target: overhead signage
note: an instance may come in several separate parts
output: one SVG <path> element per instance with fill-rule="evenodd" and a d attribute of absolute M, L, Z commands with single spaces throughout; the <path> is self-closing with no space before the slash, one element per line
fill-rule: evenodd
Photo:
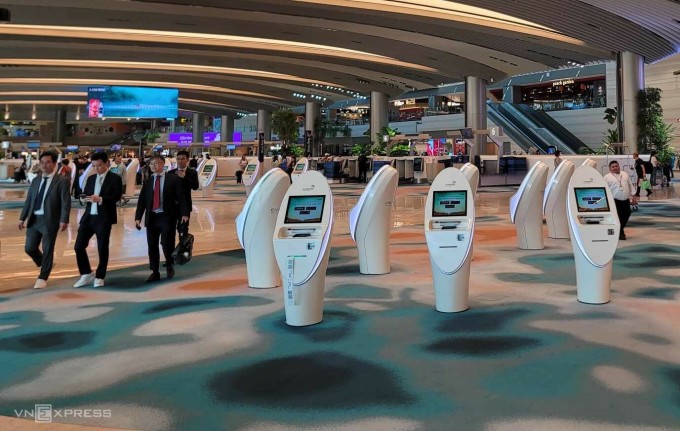
<path fill-rule="evenodd" d="M 552 82 L 552 86 L 560 86 L 573 84 L 575 83 L 574 79 L 566 79 L 562 80 L 557 80 Z"/>

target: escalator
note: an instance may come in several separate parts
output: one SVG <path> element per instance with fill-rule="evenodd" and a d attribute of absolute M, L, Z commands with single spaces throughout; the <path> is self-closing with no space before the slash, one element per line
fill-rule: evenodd
<path fill-rule="evenodd" d="M 533 123 L 529 122 L 517 109 L 506 103 L 495 103 L 487 102 L 487 115 L 497 125 L 502 126 L 505 132 L 524 152 L 529 153 L 529 148 L 537 148 L 541 154 L 548 154 L 548 147 L 554 144 L 549 142 L 533 127 Z"/>
<path fill-rule="evenodd" d="M 553 135 L 560 140 L 563 145 L 558 148 L 564 152 L 566 152 L 565 147 L 570 149 L 573 153 L 578 154 L 580 148 L 587 147 L 584 143 L 563 126 L 544 111 L 538 111 L 525 104 L 520 104 L 515 106 L 543 128 L 548 130 Z"/>

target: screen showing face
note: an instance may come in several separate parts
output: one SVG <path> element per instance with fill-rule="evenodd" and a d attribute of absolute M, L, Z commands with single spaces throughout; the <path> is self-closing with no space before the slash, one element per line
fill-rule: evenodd
<path fill-rule="evenodd" d="M 203 169 L 203 173 L 208 174 L 212 172 L 214 167 L 214 165 L 205 165 Z"/>
<path fill-rule="evenodd" d="M 320 223 L 322 218 L 325 200 L 326 195 L 316 195 L 312 196 L 290 196 L 288 202 L 284 223 L 288 224 L 307 223 Z"/>
<path fill-rule="evenodd" d="M 297 164 L 295 168 L 296 171 L 303 171 L 305 168 L 305 163 L 299 163 L 301 164 Z"/>
<path fill-rule="evenodd" d="M 593 187 L 591 188 L 574 188 L 578 212 L 610 212 L 610 209 L 605 188 L 603 187 Z"/>
<path fill-rule="evenodd" d="M 256 170 L 256 166 L 258 165 L 252 164 L 248 164 L 246 168 L 246 172 L 253 172 Z"/>
<path fill-rule="evenodd" d="M 467 191 L 464 190 L 460 191 L 433 191 L 433 198 L 432 217 L 458 217 L 467 215 Z"/>

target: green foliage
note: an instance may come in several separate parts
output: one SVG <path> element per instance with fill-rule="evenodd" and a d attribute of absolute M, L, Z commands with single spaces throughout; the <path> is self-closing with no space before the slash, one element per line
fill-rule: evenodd
<path fill-rule="evenodd" d="M 279 138 L 282 142 L 283 148 L 286 148 L 297 143 L 299 133 L 299 129 L 297 119 L 297 114 L 290 109 L 286 108 L 280 108 L 272 113 L 271 120 L 271 129 Z"/>
<path fill-rule="evenodd" d="M 358 156 L 362 154 L 369 155 L 371 154 L 371 146 L 372 146 L 370 142 L 366 142 L 368 143 L 359 144 L 355 144 L 352 148 L 350 153 L 354 156 Z"/>
<path fill-rule="evenodd" d="M 613 143 L 618 143 L 620 142 L 619 138 L 619 134 L 617 129 L 608 129 L 606 134 L 602 141 L 605 145 L 609 145 Z"/>
<path fill-rule="evenodd" d="M 4 150 L 0 150 L 0 159 L 4 159 L 6 155 L 6 154 Z"/>
<path fill-rule="evenodd" d="M 147 131 L 143 138 L 144 139 L 145 139 L 147 143 L 154 143 L 156 139 L 159 139 L 161 135 L 158 131 L 154 130 L 151 130 Z"/>
<path fill-rule="evenodd" d="M 589 147 L 587 146 L 583 146 L 578 149 L 578 154 L 584 155 L 588 155 L 596 153 Z"/>
<path fill-rule="evenodd" d="M 304 156 L 304 148 L 300 146 L 295 145 L 289 148 L 289 155 L 295 156 L 297 160 L 298 159 L 303 156 Z"/>
<path fill-rule="evenodd" d="M 371 147 L 371 154 L 379 156 L 383 156 L 387 155 L 386 148 L 386 144 L 381 142 Z"/>
<path fill-rule="evenodd" d="M 390 156 L 395 157 L 399 157 L 408 156 L 410 153 L 410 145 L 406 144 L 395 144 L 390 150 Z"/>
<path fill-rule="evenodd" d="M 638 92 L 638 118 L 637 116 L 639 130 L 638 141 L 638 151 L 641 153 L 649 153 L 652 151 L 656 151 L 660 154 L 669 152 L 669 148 L 673 133 L 673 126 L 665 124 L 663 120 L 663 111 L 660 103 L 662 90 L 655 88 L 647 88 Z"/>
<path fill-rule="evenodd" d="M 614 125 L 616 123 L 618 116 L 618 109 L 619 108 L 616 107 L 612 108 L 607 108 L 605 111 L 605 116 L 603 119 L 607 121 L 610 125 Z"/>

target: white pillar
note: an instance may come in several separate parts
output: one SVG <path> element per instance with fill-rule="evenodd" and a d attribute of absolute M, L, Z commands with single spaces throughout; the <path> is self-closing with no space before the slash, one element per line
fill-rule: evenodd
<path fill-rule="evenodd" d="M 205 114 L 199 113 L 193 113 L 192 120 L 192 141 L 194 144 L 203 145 L 204 139 L 203 135 L 205 130 Z"/>
<path fill-rule="evenodd" d="M 265 141 L 271 141 L 271 112 L 263 109 L 259 109 L 257 113 L 257 125 L 258 137 L 260 132 L 264 134 Z"/>
<path fill-rule="evenodd" d="M 312 131 L 312 141 L 309 148 L 307 148 L 307 144 L 305 144 L 305 153 L 310 152 L 315 156 L 319 156 L 322 154 L 319 154 L 320 150 L 316 146 L 316 131 L 314 126 L 316 121 L 320 116 L 320 111 L 321 107 L 319 103 L 313 102 L 305 102 L 305 134 L 307 130 Z"/>
<path fill-rule="evenodd" d="M 370 133 L 371 143 L 376 137 L 376 133 L 380 132 L 382 128 L 388 126 L 389 122 L 388 101 L 388 96 L 382 92 L 372 91 L 370 98 L 370 127 L 371 135 Z"/>
<path fill-rule="evenodd" d="M 622 127 L 623 136 L 619 138 L 628 146 L 629 153 L 637 151 L 639 130 L 637 121 L 638 107 L 638 92 L 644 88 L 644 60 L 642 56 L 628 51 L 625 51 L 618 54 L 618 70 L 620 78 L 618 81 L 621 85 L 616 88 L 619 95 L 620 104 L 618 112 Z"/>
<path fill-rule="evenodd" d="M 465 124 L 467 128 L 471 128 L 475 130 L 487 130 L 487 124 L 486 87 L 486 81 L 480 78 L 471 76 L 467 76 L 465 82 L 466 82 L 465 91 Z M 481 155 L 485 153 L 486 135 L 475 135 L 475 146 L 470 149 L 471 162 L 473 159 L 474 155 Z"/>

